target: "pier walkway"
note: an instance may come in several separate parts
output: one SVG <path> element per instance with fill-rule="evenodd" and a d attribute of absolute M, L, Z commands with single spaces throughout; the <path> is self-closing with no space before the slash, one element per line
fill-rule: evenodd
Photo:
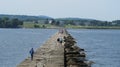
<path fill-rule="evenodd" d="M 16 66 L 19 67 L 91 67 L 91 64 L 94 62 L 86 60 L 86 55 L 84 51 L 85 50 L 81 48 L 76 45 L 76 42 L 74 38 L 64 29 L 63 28 L 62 32 L 60 31 L 56 33 L 52 36 L 40 47 L 36 50 L 32 61 L 30 57 L 26 58 L 25 60 L 18 65 Z M 60 39 L 58 41 L 58 38 L 61 38 L 63 41 L 61 44 Z"/>
<path fill-rule="evenodd" d="M 57 38 L 61 37 L 64 38 L 62 37 L 67 36 L 67 33 L 65 32 L 61 34 L 61 33 L 58 32 L 56 33 L 45 42 L 41 47 L 36 50 L 33 58 L 33 60 L 32 62 L 30 58 L 28 58 L 26 59 L 17 66 L 18 67 L 64 67 L 64 47 L 61 43 L 57 42 Z"/>

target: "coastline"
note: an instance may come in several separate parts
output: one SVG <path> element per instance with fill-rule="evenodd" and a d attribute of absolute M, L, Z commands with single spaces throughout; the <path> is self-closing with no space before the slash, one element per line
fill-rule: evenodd
<path fill-rule="evenodd" d="M 0 28 L 1 29 L 59 29 L 63 28 L 70 29 L 120 29 L 120 26 L 67 26 L 63 27 L 57 26 L 52 27 L 54 26 L 51 26 L 43 28 L 39 27 L 41 28 L 28 27 L 16 28 Z"/>

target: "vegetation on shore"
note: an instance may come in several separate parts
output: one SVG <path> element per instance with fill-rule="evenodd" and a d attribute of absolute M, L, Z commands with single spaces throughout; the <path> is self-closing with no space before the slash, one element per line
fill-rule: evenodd
<path fill-rule="evenodd" d="M 0 18 L 0 28 L 22 28 L 23 22 L 23 21 L 16 19 L 18 18 L 10 19 L 7 17 L 2 17 L 4 18 Z"/>
<path fill-rule="evenodd" d="M 63 28 L 77 29 L 120 29 L 120 26 L 87 26 L 73 25 L 64 25 Z M 28 23 L 24 23 L 23 27 L 26 28 L 50 28 L 48 29 L 55 28 L 60 28 L 62 26 L 58 26 L 49 24 L 42 24 Z"/>
<path fill-rule="evenodd" d="M 120 20 L 116 20 L 109 22 L 111 21 L 104 21 L 91 19 L 75 18 L 57 18 L 55 19 L 50 17 L 44 16 L 33 16 L 17 15 L 0 15 L 0 28 L 58 28 L 62 27 L 67 28 L 82 29 L 120 29 Z"/>
<path fill-rule="evenodd" d="M 83 26 L 77 25 L 79 26 L 70 25 L 66 25 L 65 28 L 66 28 L 79 29 L 120 29 L 120 26 Z"/>

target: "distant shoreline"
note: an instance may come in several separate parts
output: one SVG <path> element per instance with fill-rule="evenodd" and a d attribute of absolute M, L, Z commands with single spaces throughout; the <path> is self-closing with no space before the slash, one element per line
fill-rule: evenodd
<path fill-rule="evenodd" d="M 29 27 L 25 28 L 26 27 L 20 28 L 0 28 L 1 29 L 58 29 L 62 28 L 71 29 L 120 29 L 120 27 L 116 27 L 108 26 L 110 27 L 97 26 L 84 26 L 78 27 L 72 26 L 74 27 L 52 27 L 40 28 L 27 28 Z"/>
<path fill-rule="evenodd" d="M 75 29 L 120 29 L 120 25 L 119 27 L 115 26 L 77 26 L 79 27 L 75 26 L 77 27 L 74 26 L 72 27 L 65 27 L 68 28 L 72 29 L 70 28 Z"/>

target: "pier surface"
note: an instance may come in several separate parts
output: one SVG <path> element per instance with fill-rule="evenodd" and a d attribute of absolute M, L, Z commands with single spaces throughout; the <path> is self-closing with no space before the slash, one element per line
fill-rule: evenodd
<path fill-rule="evenodd" d="M 81 48 L 76 45 L 76 42 L 74 38 L 64 29 L 63 28 L 62 32 L 60 31 L 56 33 L 52 36 L 40 47 L 35 51 L 33 58 L 33 59 L 32 61 L 30 57 L 27 58 L 22 62 L 18 65 L 16 66 L 19 67 L 91 67 L 91 64 L 94 62 L 86 60 L 85 56 L 86 58 L 86 55 L 84 49 Z M 62 39 L 62 43 L 61 41 Z"/>
<path fill-rule="evenodd" d="M 57 42 L 57 38 L 67 36 L 67 33 L 65 32 L 61 34 L 61 33 L 58 32 L 56 33 L 45 42 L 41 47 L 36 50 L 33 58 L 33 60 L 32 62 L 30 58 L 27 58 L 16 67 L 64 67 L 64 47 L 61 43 Z"/>

